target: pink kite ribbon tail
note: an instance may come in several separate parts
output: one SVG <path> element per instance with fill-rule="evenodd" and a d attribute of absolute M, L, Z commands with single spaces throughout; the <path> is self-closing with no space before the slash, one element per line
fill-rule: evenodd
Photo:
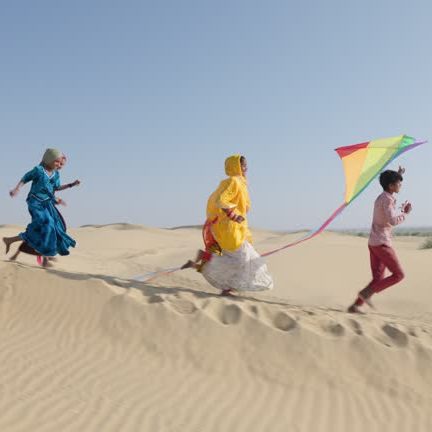
<path fill-rule="evenodd" d="M 330 223 L 349 205 L 345 203 L 336 210 L 333 213 L 317 230 L 312 231 L 302 238 L 286 245 L 271 251 L 265 253 L 260 256 L 264 257 L 269 256 L 283 250 L 297 245 L 310 239 L 318 235 L 325 230 Z M 151 272 L 146 274 L 133 277 L 133 279 L 142 282 L 148 283 L 160 277 L 174 273 L 181 270 L 181 267 L 174 267 L 160 270 L 155 272 Z"/>
<path fill-rule="evenodd" d="M 158 271 L 147 273 L 143 275 L 137 275 L 131 278 L 133 279 L 140 282 L 145 282 L 147 283 L 152 281 L 162 276 L 168 275 L 176 272 L 182 269 L 180 268 L 182 267 L 174 267 L 176 268 L 171 268 L 163 269 Z"/>
<path fill-rule="evenodd" d="M 174 273 L 182 269 L 179 267 L 177 268 L 165 270 L 162 270 L 158 272 L 151 277 L 147 279 L 144 280 L 144 282 L 150 282 L 157 278 Z"/>
<path fill-rule="evenodd" d="M 260 256 L 265 257 L 272 255 L 285 249 L 288 249 L 313 238 L 323 232 L 332 221 L 346 208 L 348 204 L 344 202 L 340 207 L 336 209 L 330 217 L 317 229 L 309 233 L 304 237 L 300 239 L 281 247 L 267 252 Z"/>

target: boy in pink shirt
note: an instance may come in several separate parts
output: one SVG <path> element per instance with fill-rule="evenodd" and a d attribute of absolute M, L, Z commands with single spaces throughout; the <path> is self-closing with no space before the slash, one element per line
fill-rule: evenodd
<path fill-rule="evenodd" d="M 366 302 L 369 306 L 373 307 L 370 301 L 372 295 L 400 282 L 404 278 L 404 274 L 392 244 L 392 231 L 393 227 L 400 224 L 406 219 L 406 215 L 410 213 L 412 209 L 411 203 L 407 202 L 403 203 L 401 207 L 401 213 L 397 214 L 396 209 L 396 200 L 394 195 L 400 191 L 402 185 L 404 169 L 400 167 L 397 172 L 389 170 L 382 172 L 379 179 L 380 183 L 383 188 L 383 193 L 379 195 L 374 204 L 373 220 L 368 244 L 370 255 L 370 262 L 373 278 L 369 285 L 361 291 L 353 304 L 348 308 L 348 312 L 353 313 L 359 312 L 359 307 Z M 386 267 L 392 274 L 386 277 L 385 276 Z"/>

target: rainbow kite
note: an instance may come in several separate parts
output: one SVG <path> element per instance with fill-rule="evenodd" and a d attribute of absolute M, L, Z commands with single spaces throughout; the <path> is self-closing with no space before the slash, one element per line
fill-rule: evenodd
<path fill-rule="evenodd" d="M 401 154 L 422 144 L 426 143 L 426 141 L 417 141 L 413 138 L 405 135 L 395 137 L 373 140 L 368 142 L 337 148 L 336 151 L 341 159 L 343 164 L 345 175 L 345 199 L 343 204 L 317 229 L 309 233 L 304 237 L 294 242 L 274 250 L 267 252 L 261 256 L 267 256 L 296 245 L 312 238 L 323 232 L 326 228 L 353 200 L 357 198 L 380 173 L 388 165 Z"/>

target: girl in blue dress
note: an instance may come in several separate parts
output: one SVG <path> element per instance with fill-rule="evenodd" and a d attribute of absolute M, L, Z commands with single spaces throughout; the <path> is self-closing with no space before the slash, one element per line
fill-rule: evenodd
<path fill-rule="evenodd" d="M 77 180 L 71 184 L 61 185 L 59 171 L 65 163 L 65 156 L 57 149 L 47 149 L 40 164 L 24 175 L 16 187 L 10 191 L 10 196 L 15 197 L 26 183 L 31 182 L 31 188 L 27 200 L 28 207 L 32 220 L 25 231 L 17 236 L 3 238 L 6 248 L 6 253 L 8 253 L 12 244 L 18 241 L 23 241 L 18 251 L 11 259 L 16 259 L 20 251 L 43 256 L 42 265 L 46 267 L 50 266 L 49 261 L 58 254 L 68 256 L 70 247 L 75 247 L 76 242 L 66 233 L 66 225 L 55 205 L 66 205 L 62 199 L 55 197 L 55 192 L 76 186 L 81 183 Z"/>

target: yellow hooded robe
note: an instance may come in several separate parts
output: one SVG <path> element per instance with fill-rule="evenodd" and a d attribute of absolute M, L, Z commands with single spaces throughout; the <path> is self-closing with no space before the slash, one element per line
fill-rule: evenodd
<path fill-rule="evenodd" d="M 222 181 L 217 189 L 209 198 L 207 206 L 207 219 L 211 222 L 215 221 L 212 225 L 212 233 L 222 250 L 233 251 L 237 250 L 245 241 L 252 241 L 246 217 L 250 207 L 250 200 L 247 185 L 247 181 L 242 173 L 240 161 L 241 155 L 235 155 L 226 159 L 225 164 L 225 171 L 228 178 Z M 241 223 L 230 220 L 222 209 L 232 209 L 238 215 L 242 216 L 245 220 Z"/>

